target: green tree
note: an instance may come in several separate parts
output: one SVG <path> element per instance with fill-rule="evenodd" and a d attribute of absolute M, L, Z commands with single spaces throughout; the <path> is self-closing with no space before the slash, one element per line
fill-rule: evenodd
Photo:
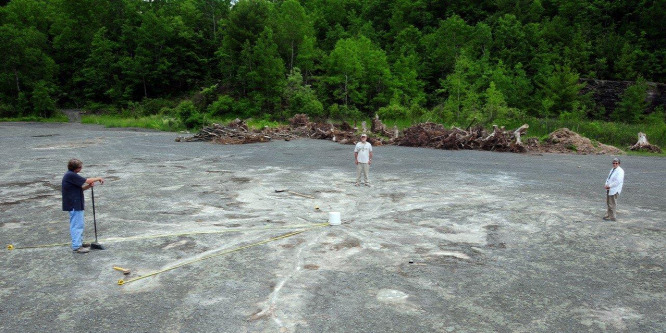
<path fill-rule="evenodd" d="M 45 81 L 39 81 L 35 86 L 32 94 L 31 101 L 32 106 L 33 110 L 33 114 L 43 117 L 47 118 L 52 116 L 56 108 L 55 102 L 51 96 L 52 96 L 51 88 L 49 83 Z"/>
<path fill-rule="evenodd" d="M 566 66 L 562 66 L 556 65 L 551 73 L 545 76 L 543 82 L 539 83 L 541 104 L 542 105 L 541 116 L 546 117 L 556 116 L 563 112 L 571 112 L 574 108 L 575 104 L 581 100 L 580 91 L 584 86 L 584 84 L 579 83 L 579 75 Z"/>
<path fill-rule="evenodd" d="M 279 107 L 285 83 L 285 71 L 284 64 L 277 50 L 277 46 L 273 41 L 273 31 L 267 26 L 264 31 L 257 40 L 256 45 L 251 46 L 249 41 L 246 42 L 241 53 L 241 65 L 238 71 L 237 79 L 245 88 L 245 95 L 249 97 L 254 109 L 259 110 L 266 114 L 274 114 L 279 111 Z"/>
<path fill-rule="evenodd" d="M 91 44 L 91 50 L 90 54 L 86 60 L 85 65 L 82 71 L 83 80 L 85 81 L 84 90 L 87 99 L 102 102 L 119 102 L 123 91 L 119 78 L 120 74 L 118 51 L 119 47 L 118 43 L 110 40 L 106 37 L 108 29 L 102 26 L 95 35 Z"/>
<path fill-rule="evenodd" d="M 441 88 L 437 92 L 444 95 L 444 101 L 441 112 L 441 117 L 447 122 L 455 122 L 459 124 L 467 123 L 476 117 L 478 122 L 482 120 L 477 117 L 479 112 L 481 100 L 476 85 L 476 78 L 479 72 L 478 64 L 472 60 L 463 53 L 456 59 L 454 71 L 444 79 L 439 81 Z"/>
<path fill-rule="evenodd" d="M 400 56 L 393 66 L 393 74 L 395 85 L 395 92 L 393 98 L 393 102 L 404 106 L 418 105 L 421 106 L 425 104 L 426 96 L 423 89 L 424 89 L 425 84 L 419 77 L 418 71 L 419 65 L 419 60 L 416 54 L 412 52 L 408 54 Z"/>
<path fill-rule="evenodd" d="M 332 95 L 334 102 L 340 103 L 346 107 L 353 107 L 361 110 L 370 116 L 378 108 L 387 104 L 393 94 L 392 75 L 384 52 L 373 44 L 370 40 L 363 36 L 352 39 L 345 39 L 338 41 L 335 48 L 328 57 L 326 63 L 326 77 L 325 82 L 330 89 L 328 94 Z"/>
<path fill-rule="evenodd" d="M 46 36 L 32 27 L 20 28 L 12 24 L 3 24 L 0 28 L 0 58 L 4 59 L 0 63 L 0 97 L 16 107 L 11 115 L 18 116 L 26 112 L 27 103 L 21 103 L 20 100 L 25 100 L 29 98 L 36 86 L 45 87 L 50 86 L 50 82 L 53 82 L 56 69 L 54 61 L 46 54 L 47 44 Z M 45 90 L 40 91 L 41 95 Z"/>
<path fill-rule="evenodd" d="M 295 67 L 291 74 L 288 76 L 283 95 L 283 98 L 286 104 L 284 118 L 285 119 L 299 113 L 304 113 L 312 117 L 321 117 L 323 114 L 323 105 L 317 98 L 310 86 L 304 83 L 303 78 L 299 69 Z"/>
<path fill-rule="evenodd" d="M 491 81 L 489 86 L 486 90 L 484 94 L 485 103 L 482 109 L 480 117 L 487 124 L 492 124 L 498 122 L 505 122 L 514 115 L 516 109 L 509 108 L 505 99 L 505 97 L 500 90 L 496 88 L 495 83 Z"/>
<path fill-rule="evenodd" d="M 240 96 L 245 96 L 247 91 L 247 87 L 243 85 L 243 80 L 247 77 L 248 67 L 250 49 L 255 45 L 257 40 L 266 27 L 272 8 L 272 4 L 264 0 L 240 0 L 233 5 L 226 19 L 221 21 L 223 34 L 221 45 L 217 51 L 216 55 L 219 60 L 219 68 L 222 75 L 222 82 L 227 86 L 236 94 Z"/>
<path fill-rule="evenodd" d="M 304 9 L 297 0 L 287 0 L 280 4 L 277 10 L 275 22 L 275 30 L 276 28 L 275 38 L 278 44 L 278 49 L 284 61 L 288 65 L 287 70 L 291 72 L 296 62 L 301 47 L 308 37 L 313 36 L 314 32 L 312 24 Z"/>
<path fill-rule="evenodd" d="M 640 76 L 635 83 L 627 88 L 623 94 L 621 99 L 617 106 L 611 115 L 612 120 L 629 123 L 635 123 L 641 120 L 644 113 L 647 109 L 648 103 L 646 99 L 647 95 L 648 85 L 645 79 Z"/>

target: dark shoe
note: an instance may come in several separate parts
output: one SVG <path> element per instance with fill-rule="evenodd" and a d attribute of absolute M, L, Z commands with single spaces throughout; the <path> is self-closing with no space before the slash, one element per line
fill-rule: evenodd
<path fill-rule="evenodd" d="M 87 248 L 91 247 L 91 243 L 82 243 L 82 247 Z"/>
<path fill-rule="evenodd" d="M 77 249 L 72 252 L 79 253 L 87 253 L 91 251 L 87 248 L 81 247 Z"/>
<path fill-rule="evenodd" d="M 365 183 L 365 186 L 370 187 L 371 185 L 369 183 Z"/>
<path fill-rule="evenodd" d="M 606 216 L 605 215 L 602 219 L 607 221 L 611 219 L 610 218 Z"/>
<path fill-rule="evenodd" d="M 610 218 L 610 221 L 616 221 L 616 218 Z"/>

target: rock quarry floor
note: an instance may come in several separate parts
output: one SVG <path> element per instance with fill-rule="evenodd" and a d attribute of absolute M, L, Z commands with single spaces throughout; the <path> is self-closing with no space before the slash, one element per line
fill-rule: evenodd
<path fill-rule="evenodd" d="M 611 156 L 541 155 L 439 150 L 399 147 L 375 147 L 370 187 L 354 187 L 353 146 L 306 139 L 245 145 L 175 142 L 176 133 L 104 128 L 92 125 L 70 124 L 0 123 L 0 266 L 0 332 L 78 331 L 83 332 L 647 332 L 666 331 L 664 308 L 666 304 L 666 159 L 640 156 L 621 156 L 626 175 L 616 222 L 603 221 L 605 202 L 604 180 L 611 166 Z M 60 183 L 68 160 L 75 157 L 84 161 L 83 177 L 105 177 L 106 183 L 95 187 L 95 207 L 99 241 L 106 250 L 74 255 L 69 247 L 68 214 L 61 211 Z M 86 240 L 94 240 L 91 192 L 86 190 Z M 330 212 L 340 212 L 342 225 L 326 226 Z M 113 266 L 132 270 L 126 277 Z"/>

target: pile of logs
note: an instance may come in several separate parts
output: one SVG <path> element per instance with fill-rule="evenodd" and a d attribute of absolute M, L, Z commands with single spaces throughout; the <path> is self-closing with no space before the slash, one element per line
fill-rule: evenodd
<path fill-rule="evenodd" d="M 290 119 L 291 133 L 301 137 L 316 139 L 330 140 L 344 144 L 353 144 L 358 140 L 358 136 L 350 125 L 344 122 L 338 129 L 332 124 L 328 123 L 314 122 L 310 122 L 308 116 L 303 114 L 299 114 Z"/>
<path fill-rule="evenodd" d="M 537 138 L 529 138 L 524 144 L 521 139 L 529 127 L 527 123 L 512 131 L 494 125 L 491 132 L 479 126 L 465 130 L 457 127 L 448 129 L 442 125 L 428 122 L 415 125 L 406 129 L 401 137 L 397 127 L 389 130 L 376 116 L 372 121 L 371 128 L 368 130 L 366 123 L 362 121 L 361 130 L 344 122 L 336 127 L 333 123 L 311 122 L 306 114 L 298 114 L 289 120 L 289 126 L 256 130 L 249 129 L 246 123 L 237 119 L 225 126 L 217 124 L 204 128 L 194 136 L 175 138 L 178 142 L 207 141 L 224 144 L 241 144 L 263 142 L 274 140 L 289 140 L 301 137 L 334 141 L 343 144 L 354 144 L 358 141 L 360 132 L 369 134 L 368 141 L 375 146 L 390 144 L 404 146 L 454 150 L 462 149 L 520 153 L 531 151 L 570 153 L 572 147 L 575 152 L 585 154 L 622 153 L 619 149 L 593 142 L 565 128 L 554 131 L 542 145 Z M 660 148 L 649 143 L 644 133 L 638 133 L 638 142 L 628 149 L 658 153 L 663 152 Z"/>
<path fill-rule="evenodd" d="M 277 139 L 289 140 L 297 137 L 288 131 L 281 129 L 264 128 L 263 130 L 255 132 L 249 130 L 247 125 L 243 121 L 236 119 L 226 126 L 218 124 L 203 128 L 200 132 L 190 137 L 178 137 L 175 141 L 182 142 L 206 141 L 223 144 L 242 144 L 262 142 L 266 142 Z"/>
<path fill-rule="evenodd" d="M 393 144 L 416 147 L 427 147 L 439 149 L 463 149 L 516 152 L 526 152 L 529 148 L 521 143 L 521 135 L 525 133 L 528 127 L 527 123 L 514 131 L 508 131 L 501 127 L 494 126 L 493 131 L 489 133 L 481 127 L 465 130 L 455 127 L 449 130 L 442 125 L 433 123 L 424 123 L 413 126 L 404 131 L 404 135 L 400 138 L 398 129 L 389 130 L 376 116 L 372 122 L 368 140 L 373 145 Z M 239 144 L 265 142 L 277 139 L 290 140 L 299 137 L 317 139 L 330 140 L 344 144 L 355 144 L 359 139 L 359 132 L 347 123 L 343 123 L 337 127 L 330 123 L 311 122 L 306 114 L 298 114 L 289 120 L 289 127 L 267 128 L 257 131 L 251 131 L 243 121 L 237 119 L 226 126 L 215 124 L 204 128 L 194 136 L 185 138 L 179 136 L 176 141 L 190 142 L 195 141 L 207 141 L 225 144 Z M 363 122 L 364 133 L 368 130 Z"/>
<path fill-rule="evenodd" d="M 410 127 L 404 131 L 404 136 L 395 142 L 400 146 L 424 147 L 453 150 L 462 149 L 495 151 L 508 152 L 527 152 L 527 147 L 521 143 L 521 137 L 526 131 L 529 126 L 526 124 L 513 131 L 507 131 L 503 127 L 493 126 L 493 131 L 489 133 L 481 127 L 477 127 L 466 130 L 455 127 L 448 129 L 442 125 L 433 123 L 423 123 Z"/>
<path fill-rule="evenodd" d="M 655 153 L 661 153 L 662 151 L 658 146 L 650 144 L 647 140 L 646 134 L 639 131 L 638 135 L 638 139 L 637 143 L 629 147 L 630 150 L 635 151 L 643 151 Z"/>

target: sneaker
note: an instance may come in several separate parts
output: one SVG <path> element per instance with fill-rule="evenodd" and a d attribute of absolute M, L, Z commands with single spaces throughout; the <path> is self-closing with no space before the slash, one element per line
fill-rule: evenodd
<path fill-rule="evenodd" d="M 91 243 L 82 243 L 82 246 L 81 247 L 87 248 L 91 247 Z"/>
<path fill-rule="evenodd" d="M 365 186 L 370 187 L 371 185 L 369 183 L 365 183 Z"/>
<path fill-rule="evenodd" d="M 87 253 L 91 251 L 87 248 L 81 247 L 77 249 L 72 252 L 79 253 Z"/>

